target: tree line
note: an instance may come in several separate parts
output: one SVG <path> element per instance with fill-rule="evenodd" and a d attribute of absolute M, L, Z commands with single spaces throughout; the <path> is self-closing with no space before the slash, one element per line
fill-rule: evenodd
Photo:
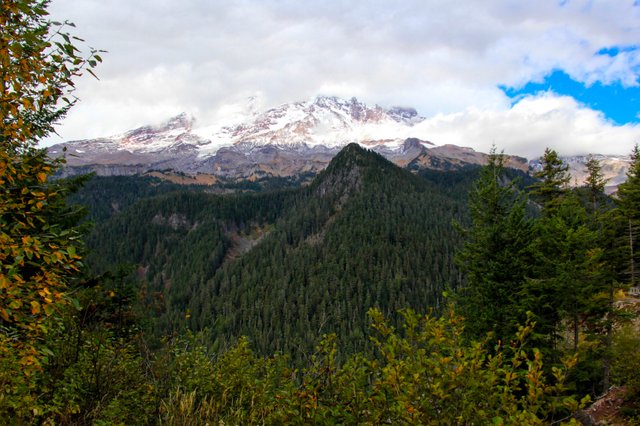
<path fill-rule="evenodd" d="M 456 258 L 466 277 L 466 284 L 458 293 L 459 309 L 468 322 L 466 332 L 477 339 L 489 331 L 494 345 L 508 345 L 520 325 L 529 318 L 536 324 L 530 343 L 539 348 L 552 365 L 567 355 L 577 355 L 579 363 L 571 375 L 577 393 L 596 395 L 606 392 L 611 384 L 612 340 L 614 324 L 619 324 L 625 313 L 614 308 L 614 296 L 617 290 L 633 284 L 637 278 L 636 264 L 638 259 L 634 249 L 637 239 L 638 186 L 640 174 L 640 154 L 636 145 L 633 152 L 627 181 L 621 184 L 615 197 L 611 199 L 604 194 L 605 183 L 599 162 L 590 156 L 586 165 L 589 173 L 585 186 L 573 189 L 569 187 L 570 175 L 555 151 L 547 149 L 542 157 L 542 168 L 533 175 L 539 179 L 525 192 L 504 179 L 503 157 L 494 152 L 470 194 L 471 225 L 463 230 L 466 242 Z M 533 215 L 527 214 L 527 207 L 533 203 L 538 213 Z"/>

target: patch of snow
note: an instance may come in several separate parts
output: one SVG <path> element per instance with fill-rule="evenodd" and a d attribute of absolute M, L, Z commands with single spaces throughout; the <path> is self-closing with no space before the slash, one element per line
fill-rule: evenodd
<path fill-rule="evenodd" d="M 119 135 L 101 139 L 100 150 L 107 152 L 128 151 L 132 153 L 156 153 L 179 147 L 192 146 L 200 158 L 213 157 L 222 147 L 238 146 L 245 150 L 268 145 L 296 149 L 303 146 L 310 148 L 321 147 L 336 149 L 352 142 L 380 146 L 390 150 L 401 150 L 405 139 L 413 137 L 423 140 L 428 138 L 417 124 L 425 120 L 409 108 L 393 108 L 387 111 L 378 106 L 369 107 L 355 99 L 346 100 L 334 97 L 319 96 L 305 101 L 286 104 L 256 114 L 254 98 L 243 105 L 233 105 L 218 114 L 214 125 L 197 125 L 194 116 L 184 113 L 170 119 L 158 126 L 144 126 Z M 90 151 L 97 149 L 94 144 L 86 149 Z M 425 148 L 434 146 L 423 142 Z"/>

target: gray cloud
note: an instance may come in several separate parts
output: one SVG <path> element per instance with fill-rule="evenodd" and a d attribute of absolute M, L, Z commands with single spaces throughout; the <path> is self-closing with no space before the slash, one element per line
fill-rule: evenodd
<path fill-rule="evenodd" d="M 249 96 L 258 95 L 264 108 L 321 94 L 360 98 L 370 104 L 412 106 L 427 117 L 464 117 L 496 125 L 513 115 L 509 101 L 496 85 L 520 86 L 531 80 L 540 80 L 554 68 L 564 69 L 574 78 L 588 83 L 620 81 L 628 85 L 637 85 L 640 60 L 636 49 L 614 57 L 596 54 L 602 48 L 631 45 L 640 39 L 640 9 L 630 1 L 547 1 L 491 0 L 482 2 L 431 0 L 277 1 L 135 0 L 54 0 L 51 6 L 53 18 L 75 21 L 78 33 L 93 46 L 110 51 L 98 71 L 100 82 L 84 77 L 78 84 L 77 94 L 82 100 L 59 128 L 60 137 L 52 141 L 102 136 L 120 132 L 139 125 L 158 122 L 182 111 L 192 112 L 201 122 L 219 121 Z M 563 135 L 575 135 L 575 140 L 562 142 L 576 149 L 591 147 L 593 135 L 618 129 L 593 112 L 589 135 L 568 118 L 563 121 L 565 127 L 552 127 Z M 531 113 L 537 118 L 528 123 L 535 128 L 547 129 L 550 115 Z M 584 109 L 575 103 L 562 107 L 585 120 Z M 638 128 L 629 125 L 625 129 L 638 138 Z M 511 146 L 523 148 L 526 141 Z"/>

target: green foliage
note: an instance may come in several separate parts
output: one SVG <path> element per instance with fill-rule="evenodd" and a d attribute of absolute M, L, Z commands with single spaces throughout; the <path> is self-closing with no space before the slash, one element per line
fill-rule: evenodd
<path fill-rule="evenodd" d="M 88 213 L 84 219 L 95 224 L 100 224 L 115 214 L 123 211 L 136 202 L 142 199 L 160 195 L 184 189 L 181 185 L 175 184 L 152 177 L 142 176 L 120 176 L 104 177 L 92 176 L 76 193 L 71 194 L 68 198 L 70 204 L 82 205 L 87 208 Z M 204 190 L 204 187 L 188 186 L 189 190 Z"/>
<path fill-rule="evenodd" d="M 151 362 L 157 411 L 167 423 L 178 424 L 217 420 L 245 423 L 280 423 L 300 417 L 300 422 L 333 423 L 380 422 L 387 417 L 410 423 L 412 409 L 426 423 L 436 410 L 465 417 L 473 408 L 441 395 L 458 394 L 461 379 L 428 355 L 434 346 L 415 356 L 427 364 L 410 368 L 439 372 L 425 380 L 438 382 L 442 392 L 418 408 L 411 399 L 437 390 L 420 388 L 407 396 L 391 386 L 396 378 L 379 373 L 402 349 L 420 348 L 392 332 L 395 344 L 370 341 L 371 332 L 365 325 L 366 309 L 374 305 L 396 327 L 413 322 L 394 314 L 399 308 L 438 309 L 445 285 L 461 282 L 451 260 L 459 241 L 449 224 L 453 216 L 467 225 L 462 196 L 479 170 L 446 173 L 423 172 L 421 179 L 390 165 L 385 159 L 350 146 L 309 186 L 295 190 L 224 196 L 181 190 L 141 200 L 99 225 L 91 238 L 92 262 L 101 271 L 120 261 L 133 261 L 140 283 L 124 281 L 138 290 L 144 307 L 135 311 L 156 317 L 145 330 L 153 348 L 161 348 L 157 360 Z M 597 210 L 583 192 L 563 191 L 537 216 L 495 154 L 470 193 L 471 221 L 459 262 L 468 283 L 458 300 L 467 320 L 467 335 L 482 339 L 489 330 L 493 333 L 475 353 L 459 335 L 436 331 L 464 349 L 459 354 L 476 354 L 478 370 L 466 370 L 473 381 L 499 386 L 506 376 L 518 390 L 501 395 L 479 385 L 460 392 L 478 407 L 487 404 L 513 408 L 491 413 L 486 421 L 534 423 L 554 411 L 567 415 L 571 407 L 534 406 L 535 399 L 526 400 L 527 390 L 526 374 L 506 375 L 507 366 L 535 365 L 535 384 L 556 382 L 563 353 L 573 354 L 577 366 L 567 378 L 580 395 L 598 392 L 612 311 L 607 293 L 614 288 L 615 267 L 611 261 L 617 228 L 603 218 L 610 205 L 600 193 Z M 158 337 L 167 332 L 178 336 L 186 327 L 202 331 L 197 338 L 178 339 L 165 349 Z M 385 391 L 379 418 L 372 417 L 373 383 Z M 537 323 L 533 331 L 525 326 L 527 347 L 518 325 L 525 320 L 528 309 Z M 461 364 L 474 362 L 442 348 L 441 359 Z M 326 332 L 333 336 L 314 353 L 310 343 Z M 548 387 L 549 392 L 566 395 L 568 389 Z M 292 361 L 280 357 L 261 358 L 274 353 L 286 353 Z M 503 376 L 489 376 L 485 369 L 502 371 Z M 235 347 L 238 335 L 250 337 Z M 534 416 L 516 411 L 525 406 Z M 230 353 L 223 366 L 215 363 Z"/>
<path fill-rule="evenodd" d="M 542 169 L 534 173 L 534 177 L 540 180 L 531 186 L 531 196 L 540 203 L 546 211 L 552 211 L 555 203 L 567 192 L 571 177 L 568 171 L 568 165 L 563 164 L 556 151 L 546 148 L 544 154 L 541 158 Z"/>
<path fill-rule="evenodd" d="M 541 171 L 535 175 L 542 180 L 531 185 L 532 195 L 541 203 L 539 211 L 527 216 L 526 198 L 505 182 L 499 156 L 492 155 L 489 164 L 481 173 L 470 195 L 471 226 L 465 233 L 465 244 L 457 259 L 467 281 L 457 296 L 461 311 L 468 320 L 467 333 L 478 337 L 487 332 L 493 332 L 495 341 L 508 342 L 515 336 L 516 325 L 523 321 L 525 312 L 529 313 L 537 324 L 530 340 L 546 357 L 549 367 L 558 364 L 563 354 L 570 353 L 578 355 L 577 367 L 570 376 L 573 387 L 581 394 L 597 395 L 602 386 L 608 387 L 610 345 L 616 313 L 613 307 L 613 295 L 619 275 L 620 227 L 611 203 L 603 193 L 604 183 L 599 162 L 592 157 L 588 163 L 588 187 L 570 191 L 567 187 L 570 177 L 555 151 L 546 150 Z M 547 368 L 547 376 L 553 373 Z"/>
<path fill-rule="evenodd" d="M 524 298 L 523 303 L 536 314 L 536 320 L 540 326 L 539 331 L 550 339 L 544 347 L 556 347 L 561 319 L 568 318 L 572 321 L 573 347 L 577 351 L 579 336 L 579 327 L 589 316 L 595 308 L 594 304 L 604 301 L 598 297 L 605 289 L 598 273 L 601 265 L 602 250 L 599 246 L 598 233 L 590 227 L 585 209 L 574 194 L 570 193 L 553 203 L 553 212 L 543 215 L 536 223 L 536 236 L 532 243 L 532 248 L 535 253 L 536 262 L 535 271 L 523 292 Z"/>
<path fill-rule="evenodd" d="M 154 413 L 155 391 L 147 360 L 143 355 L 137 323 L 138 319 L 132 309 L 133 295 L 124 282 L 125 271 L 115 274 L 78 282 L 69 291 L 74 293 L 78 307 L 70 306 L 61 312 L 59 327 L 47 334 L 45 344 L 49 351 L 49 359 L 43 366 L 43 373 L 34 379 L 38 392 L 37 406 L 41 407 L 37 416 L 32 413 L 31 421 L 48 419 L 63 424 L 91 424 L 102 421 L 108 424 L 124 421 L 128 424 L 146 424 Z"/>
<path fill-rule="evenodd" d="M 463 221 L 464 201 L 457 198 L 469 179 L 458 185 L 455 180 L 475 171 L 430 175 L 427 181 L 400 169 L 378 155 L 353 147 L 336 158 L 329 168 L 308 187 L 260 194 L 213 195 L 185 190 L 143 200 L 96 227 L 87 244 L 95 251 L 88 259 L 100 272 L 120 262 L 134 262 L 142 279 L 146 306 L 153 307 L 153 332 L 158 335 L 180 331 L 187 325 L 194 330 L 209 329 L 208 336 L 216 349 L 224 347 L 241 335 L 248 336 L 254 349 L 265 355 L 277 352 L 289 353 L 298 362 L 309 357 L 320 334 L 336 333 L 345 352 L 354 352 L 367 346 L 366 311 L 375 305 L 389 315 L 406 306 L 424 310 L 440 304 L 442 291 L 458 276 L 451 260 L 458 239 L 451 226 L 452 217 Z"/>
<path fill-rule="evenodd" d="M 61 163 L 49 159 L 44 151 L 35 148 L 37 141 L 51 132 L 54 125 L 75 102 L 69 98 L 74 89 L 73 80 L 85 70 L 89 72 L 102 58 L 91 48 L 86 59 L 74 44 L 80 41 L 65 30 L 73 24 L 52 22 L 47 19 L 48 1 L 22 0 L 7 0 L 0 5 L 0 312 L 0 388 L 4 389 L 0 397 L 0 417 L 18 419 L 44 411 L 36 400 L 39 392 L 37 381 L 40 371 L 52 353 L 41 341 L 56 325 L 61 311 L 70 299 L 65 291 L 69 282 L 81 268 L 79 230 L 73 227 L 78 210 L 66 207 L 64 196 L 74 187 L 63 181 L 52 183 L 47 180 Z"/>
<path fill-rule="evenodd" d="M 476 170 L 446 175 L 428 171 L 416 176 L 355 145 L 348 146 L 314 182 L 303 188 L 249 195 L 215 196 L 152 181 L 110 179 L 108 184 L 84 193 L 99 224 L 89 241 L 92 265 L 101 275 L 82 281 L 81 229 L 76 226 L 82 209 L 66 205 L 66 197 L 81 181 L 50 180 L 60 165 L 34 146 L 73 105 L 73 79 L 102 60 L 93 48 L 84 57 L 66 29 L 73 24 L 47 21 L 48 1 L 8 0 L 0 6 L 1 121 L 0 136 L 0 418 L 7 423 L 115 424 L 382 424 L 538 424 L 559 422 L 580 406 L 564 384 L 569 378 L 582 395 L 594 389 L 601 357 L 615 383 L 628 386 L 630 398 L 638 398 L 636 337 L 625 329 L 614 336 L 613 293 L 621 273 L 619 250 L 624 247 L 632 284 L 636 277 L 640 152 L 636 146 L 628 181 L 620 187 L 616 212 L 604 215 L 603 182 L 598 162 L 589 160 L 590 207 L 566 187 L 569 177 L 555 151 L 546 150 L 533 194 L 542 204 L 542 217 L 532 224 L 525 196 L 505 177 L 501 157 L 493 153 L 470 196 L 471 223 L 458 261 L 468 281 L 460 300 L 471 339 L 463 338 L 463 320 L 442 307 L 441 291 L 462 281 L 451 259 L 460 242 L 450 226 L 452 218 L 468 223 L 461 194 Z M 563 326 L 570 323 L 574 334 L 572 356 L 561 362 Z M 292 181 L 275 180 L 237 189 L 288 187 Z M 122 261 L 134 263 L 133 272 L 108 273 Z M 418 316 L 411 309 L 431 308 L 442 316 Z M 322 334 L 327 334 L 314 353 L 310 346 Z M 523 322 L 527 308 L 538 323 Z M 188 327 L 203 332 L 179 336 Z M 366 327 L 367 311 L 373 322 L 373 332 Z M 152 319 L 141 333 L 144 316 Z M 569 377 L 567 368 L 579 365 Z M 136 203 L 134 193 L 146 197 Z"/>
<path fill-rule="evenodd" d="M 631 324 L 625 324 L 615 336 L 612 350 L 614 357 L 612 369 L 613 381 L 615 384 L 628 386 L 629 390 L 636 398 L 640 397 L 640 378 L 638 374 L 640 367 L 640 354 L 637 349 L 640 347 L 640 336 L 636 327 Z"/>
<path fill-rule="evenodd" d="M 467 343 L 461 338 L 462 320 L 451 312 L 444 317 L 420 316 L 409 310 L 403 311 L 403 331 L 396 331 L 377 309 L 370 313 L 378 337 L 374 339 L 377 356 L 373 351 L 352 356 L 343 364 L 339 363 L 335 335 L 326 336 L 318 347 L 309 367 L 296 373 L 288 369 L 279 358 L 263 359 L 251 354 L 244 339 L 223 355 L 210 361 L 211 367 L 197 371 L 212 371 L 212 387 L 192 389 L 175 388 L 161 404 L 161 422 L 174 425 L 223 423 L 228 424 L 468 424 L 516 424 L 531 425 L 544 424 L 578 407 L 578 403 L 570 397 L 559 397 L 564 391 L 565 369 L 555 369 L 552 381 L 547 383 L 542 374 L 542 360 L 539 352 L 527 350 L 524 345 L 531 326 L 521 327 L 513 347 L 507 349 L 499 348 L 491 355 L 482 343 Z"/>
<path fill-rule="evenodd" d="M 627 180 L 619 186 L 617 197 L 620 208 L 624 214 L 635 220 L 637 220 L 640 215 L 638 208 L 640 197 L 640 147 L 636 145 L 631 154 L 631 158 L 632 162 L 627 172 Z"/>
<path fill-rule="evenodd" d="M 63 376 L 52 384 L 49 416 L 56 418 L 60 423 L 80 423 L 84 424 L 95 423 L 146 424 L 153 414 L 154 388 L 148 380 L 144 363 L 139 351 L 133 343 L 114 337 L 108 332 L 95 331 L 90 333 L 84 333 L 75 361 L 64 370 Z"/>
<path fill-rule="evenodd" d="M 69 226 L 78 215 L 77 209 L 66 207 L 65 197 L 71 188 L 64 182 L 47 183 L 46 179 L 54 166 L 48 161 L 44 152 L 33 149 L 28 149 L 18 156 L 9 155 L 6 151 L 0 152 L 0 263 L 0 319 L 3 331 L 0 335 L 4 348 L 24 350 L 21 362 L 27 370 L 38 367 L 40 355 L 33 347 L 50 326 L 49 318 L 56 315 L 67 300 L 64 293 L 67 283 L 81 268 L 80 253 L 82 246 L 79 229 Z"/>
<path fill-rule="evenodd" d="M 602 166 L 598 160 L 590 154 L 587 158 L 586 165 L 588 175 L 585 181 L 585 185 L 588 189 L 592 198 L 592 201 L 595 203 L 604 191 L 607 180 L 602 172 Z"/>
<path fill-rule="evenodd" d="M 639 253 L 638 246 L 638 238 L 640 227 L 640 148 L 636 145 L 631 155 L 632 162 L 627 173 L 627 180 L 619 186 L 616 199 L 620 215 L 620 219 L 624 221 L 626 229 L 625 235 L 626 241 L 626 251 L 627 267 L 626 274 L 631 285 L 635 285 L 639 273 L 638 262 Z"/>
<path fill-rule="evenodd" d="M 471 227 L 462 231 L 465 241 L 463 249 L 457 254 L 456 262 L 465 274 L 466 282 L 460 291 L 458 298 L 462 314 L 469 320 L 467 331 L 472 336 L 479 337 L 490 331 L 494 333 L 494 342 L 508 342 L 514 334 L 517 323 L 524 320 L 524 310 L 520 308 L 521 302 L 518 298 L 530 273 L 532 265 L 532 256 L 529 245 L 532 238 L 532 223 L 526 212 L 527 198 L 515 187 L 515 183 L 506 181 L 503 165 L 503 157 L 493 152 L 489 159 L 489 164 L 483 168 L 469 195 L 469 207 L 471 219 Z"/>

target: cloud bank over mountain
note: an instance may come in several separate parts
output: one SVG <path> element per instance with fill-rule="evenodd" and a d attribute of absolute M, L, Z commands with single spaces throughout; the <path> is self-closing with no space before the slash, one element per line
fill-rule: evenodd
<path fill-rule="evenodd" d="M 73 20 L 90 44 L 109 51 L 98 73 L 100 81 L 84 78 L 78 84 L 79 106 L 74 109 L 51 142 L 113 134 L 187 111 L 203 122 L 227 124 L 252 96 L 259 110 L 318 95 L 355 96 L 369 104 L 412 106 L 428 119 L 424 124 L 433 134 L 428 138 L 436 143 L 459 143 L 483 150 L 491 144 L 520 155 L 539 151 L 538 145 L 551 145 L 568 154 L 606 149 L 610 153 L 627 153 L 640 136 L 637 120 L 615 126 L 605 111 L 579 104 L 568 94 L 549 92 L 528 94 L 512 100 L 501 87 L 519 88 L 532 81 L 539 82 L 555 70 L 562 70 L 585 90 L 597 83 L 618 91 L 637 90 L 640 67 L 640 7 L 632 1 L 489 1 L 480 3 L 406 0 L 401 2 L 355 1 L 259 1 L 217 2 L 187 0 L 183 2 L 114 0 L 109 2 L 60 0 L 52 3 L 53 18 Z"/>

